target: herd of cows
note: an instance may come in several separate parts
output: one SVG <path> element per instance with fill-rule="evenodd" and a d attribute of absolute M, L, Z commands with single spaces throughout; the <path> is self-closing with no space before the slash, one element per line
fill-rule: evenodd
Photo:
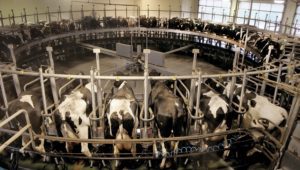
<path fill-rule="evenodd" d="M 245 88 L 244 95 L 241 95 L 242 88 L 240 84 L 231 85 L 231 82 L 223 82 L 220 85 L 211 79 L 206 79 L 201 85 L 199 110 L 203 113 L 202 121 L 194 120 L 194 124 L 199 124 L 197 134 L 200 128 L 203 134 L 211 133 L 224 132 L 231 129 L 239 114 L 229 101 L 230 95 L 230 90 L 233 89 L 233 102 L 238 104 L 242 97 L 242 106 L 244 110 L 240 127 L 248 129 L 253 128 L 263 129 L 271 133 L 279 131 L 278 127 L 284 127 L 288 115 L 286 110 L 272 103 L 265 97 L 257 94 Z M 7 109 L 8 115 L 11 115 L 22 109 L 27 110 L 34 134 L 45 135 L 46 130 L 44 124 L 54 124 L 57 136 L 76 139 L 91 139 L 90 133 L 92 124 L 89 115 L 92 111 L 92 93 L 97 93 L 97 86 L 92 87 L 91 83 L 86 82 L 81 88 L 67 93 L 60 99 L 60 103 L 54 111 L 54 117 L 48 117 L 46 122 L 42 115 L 43 105 L 41 90 L 39 87 L 24 92 L 16 99 L 12 101 Z M 149 107 L 153 112 L 154 117 L 153 124 L 153 128 L 154 137 L 162 139 L 164 138 L 196 135 L 186 127 L 191 123 L 188 117 L 188 107 L 182 98 L 173 93 L 171 83 L 167 81 L 155 80 L 150 81 L 151 88 L 149 96 Z M 114 92 L 111 96 L 110 100 L 105 103 L 106 107 L 105 112 L 105 138 L 122 140 L 133 139 L 137 138 L 138 129 L 143 127 L 139 123 L 139 111 L 141 107 L 135 96 L 133 88 L 125 81 L 114 81 L 112 88 Z M 80 152 L 87 157 L 91 158 L 95 155 L 94 151 L 98 151 L 97 146 L 84 142 L 79 145 L 73 142 L 56 143 L 63 147 L 54 146 L 54 142 L 46 141 L 51 143 L 53 150 L 50 151 L 45 148 L 46 139 L 38 138 L 34 140 L 33 150 L 42 154 L 49 152 L 66 153 L 72 153 L 77 148 L 81 148 Z M 178 153 L 179 148 L 188 145 L 193 145 L 187 141 L 168 141 L 161 140 L 153 143 L 152 152 L 156 158 L 161 160 L 159 168 L 170 168 L 170 166 L 175 166 L 176 159 L 167 157 L 169 152 Z M 120 157 L 124 153 L 130 153 L 134 156 L 139 154 L 137 147 L 138 143 L 128 142 L 110 144 L 111 151 L 115 157 Z M 225 146 L 227 135 L 204 138 L 205 147 L 218 143 L 224 143 L 225 152 L 223 154 L 228 156 L 230 153 L 230 146 Z M 26 125 L 25 117 L 19 116 L 12 123 L 12 129 L 17 130 Z M 250 135 L 256 143 L 262 142 L 265 138 L 264 134 L 255 132 L 256 135 Z M 53 103 L 51 91 L 46 90 L 48 106 Z M 162 74 L 152 69 L 149 76 L 159 76 Z M 191 84 L 191 79 L 182 80 L 188 88 Z M 22 145 L 25 145 L 28 140 L 28 136 L 22 136 Z M 194 94 L 194 101 L 192 112 L 195 115 L 196 97 Z M 2 111 L 0 115 L 1 119 L 5 118 L 5 111 Z M 120 162 L 116 160 L 116 166 L 120 166 Z M 247 147 L 249 152 L 255 148 Z M 200 84 L 194 83 L 197 88 Z M 123 76 L 119 72 L 117 76 Z M 182 91 L 185 89 L 179 87 Z"/>
<path fill-rule="evenodd" d="M 270 102 L 268 98 L 257 94 L 246 88 L 242 91 L 242 84 L 233 84 L 225 81 L 220 84 L 208 78 L 200 84 L 195 83 L 196 88 L 201 86 L 199 108 L 196 108 L 197 94 L 192 95 L 194 103 L 190 107 L 179 95 L 173 93 L 175 87 L 169 85 L 175 82 L 152 80 L 150 82 L 149 107 L 154 116 L 152 133 L 153 137 L 162 139 L 145 149 L 141 152 L 151 153 L 161 162 L 156 166 L 162 168 L 169 168 L 176 165 L 177 159 L 169 157 L 170 153 L 181 154 L 177 152 L 183 147 L 196 145 L 189 141 L 165 141 L 164 138 L 189 136 L 198 134 L 221 133 L 239 127 L 247 129 L 256 128 L 266 130 L 280 138 L 281 127 L 285 127 L 288 114 L 285 109 Z M 9 107 L 4 110 L 0 110 L 0 120 L 6 119 L 7 114 L 11 115 L 22 109 L 27 110 L 34 134 L 45 135 L 49 126 L 55 129 L 55 136 L 76 139 L 91 139 L 92 122 L 90 116 L 93 109 L 92 96 L 97 96 L 97 86 L 92 87 L 92 83 L 85 82 L 82 87 L 76 90 L 66 92 L 61 99 L 58 107 L 54 108 L 53 117 L 43 117 L 43 98 L 40 87 L 33 88 L 20 94 L 18 98 L 10 102 Z M 215 24 L 197 20 L 174 18 L 169 20 L 163 19 L 140 17 L 140 27 L 155 28 L 164 28 L 195 31 L 213 34 L 237 41 L 246 41 L 258 52 L 247 54 L 248 59 L 253 60 L 256 66 L 261 65 L 268 52 L 269 44 L 274 46 L 271 52 L 271 58 L 281 58 L 283 51 L 282 44 L 273 40 L 259 33 L 249 31 L 246 38 L 246 30 L 240 26 Z M 38 40 L 53 35 L 80 30 L 137 26 L 136 18 L 116 18 L 106 17 L 101 20 L 91 17 L 86 17 L 76 22 L 67 20 L 57 21 L 49 23 L 43 22 L 31 25 L 19 25 L 16 32 L 12 34 L 0 33 L 0 61 L 9 61 L 10 55 L 7 45 L 12 43 L 17 47 L 32 41 Z M 114 92 L 106 103 L 102 103 L 106 106 L 104 117 L 105 121 L 104 138 L 109 139 L 125 140 L 139 138 L 138 134 L 142 127 L 140 118 L 141 104 L 136 98 L 133 88 L 125 81 L 115 81 L 112 88 Z M 79 152 L 91 159 L 101 151 L 100 146 L 84 142 L 79 143 L 69 142 L 57 142 L 36 138 L 32 150 L 42 154 L 45 161 L 48 152 L 63 153 L 71 153 Z M 208 147 L 223 143 L 220 154 L 226 157 L 230 155 L 238 159 L 246 159 L 253 154 L 255 144 L 260 144 L 266 139 L 262 133 L 255 131 L 254 135 L 249 133 L 249 138 L 255 141 L 251 144 L 234 150 L 226 140 L 228 136 L 224 135 L 205 138 L 199 147 Z M 140 151 L 139 143 L 127 142 L 125 143 L 115 143 L 108 146 L 110 152 L 115 157 L 119 157 L 128 152 L 133 156 L 139 155 Z M 26 118 L 19 115 L 12 123 L 10 127 L 14 130 L 18 130 L 26 125 Z M 46 82 L 46 99 L 48 107 L 54 103 L 49 82 Z M 190 120 L 189 112 L 195 115 L 198 109 L 204 116 L 199 120 Z M 30 140 L 27 136 L 22 136 L 22 147 Z M 191 87 L 192 80 L 182 80 L 186 87 Z M 148 74 L 152 76 L 160 76 L 159 72 L 153 70 Z M 116 161 L 116 166 L 122 166 L 122 161 Z M 246 154 L 237 154 L 231 153 L 241 151 Z M 1 136 L 1 142 L 6 140 L 5 136 Z M 186 88 L 178 87 L 183 93 Z M 242 107 L 242 111 L 237 108 L 238 104 Z M 191 126 L 198 127 L 195 132 Z M 242 141 L 244 137 L 236 138 Z M 119 72 L 118 76 L 123 76 Z M 46 147 L 50 143 L 51 147 Z"/>
<path fill-rule="evenodd" d="M 248 52 L 245 59 L 251 64 L 256 66 L 261 65 L 268 52 L 268 46 L 273 44 L 274 48 L 271 53 L 271 58 L 280 58 L 283 51 L 282 44 L 284 43 L 273 40 L 272 37 L 253 31 L 249 30 L 248 36 L 246 39 L 246 29 L 242 29 L 243 26 L 239 26 L 232 24 L 221 24 L 211 23 L 195 19 L 191 19 L 173 18 L 169 20 L 165 18 L 159 19 L 155 17 L 151 17 L 147 18 L 142 16 L 140 19 L 140 26 L 148 28 L 163 28 L 185 30 L 214 34 L 228 38 L 237 41 L 241 40 L 244 41 L 247 39 L 248 45 L 253 47 L 253 51 L 257 51 L 254 53 Z M 136 18 L 120 18 L 105 17 L 100 20 L 89 16 L 87 16 L 82 19 L 77 21 L 64 20 L 58 21 L 53 21 L 49 23 L 45 22 L 41 22 L 36 24 L 21 24 L 14 27 L 14 33 L 0 33 L 0 47 L 1 51 L 0 56 L 3 62 L 9 60 L 9 50 L 7 47 L 8 44 L 14 44 L 15 46 L 19 46 L 30 41 L 44 38 L 48 36 L 64 33 L 80 30 L 108 28 L 129 27 L 139 26 Z"/>

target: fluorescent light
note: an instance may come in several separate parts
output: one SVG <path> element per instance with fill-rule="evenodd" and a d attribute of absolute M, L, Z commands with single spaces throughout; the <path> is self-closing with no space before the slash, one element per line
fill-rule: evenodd
<path fill-rule="evenodd" d="M 284 0 L 274 0 L 274 3 L 279 4 L 283 4 L 284 2 Z"/>

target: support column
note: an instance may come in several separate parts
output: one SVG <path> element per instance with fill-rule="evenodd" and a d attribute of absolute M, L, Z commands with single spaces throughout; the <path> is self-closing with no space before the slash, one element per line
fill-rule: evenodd
<path fill-rule="evenodd" d="M 266 70 L 270 69 L 270 66 L 268 65 L 269 63 L 271 52 L 274 47 L 275 46 L 271 45 L 267 48 L 269 49 L 268 53 L 266 57 L 266 61 L 265 64 Z M 263 80 L 262 85 L 260 92 L 260 95 L 264 95 L 265 90 L 266 86 L 266 80 Z M 267 79 L 269 74 L 270 73 L 265 73 L 264 75 L 264 79 Z"/>
<path fill-rule="evenodd" d="M 20 82 L 19 79 L 18 74 L 12 74 L 13 79 L 14 83 L 14 84 L 16 91 L 17 96 L 19 96 L 21 92 Z M 12 70 L 16 71 L 17 64 L 16 62 L 16 58 L 14 52 L 14 48 L 13 44 L 9 44 L 8 47 L 10 51 L 11 56 L 13 63 Z"/>
<path fill-rule="evenodd" d="M 195 84 L 196 80 L 194 79 L 191 80 L 190 89 L 190 93 L 188 106 L 191 112 L 192 112 L 193 108 L 194 101 L 195 89 Z M 192 75 L 195 75 L 196 73 L 196 71 L 197 57 L 199 53 L 199 49 L 194 49 L 192 50 L 193 56 L 192 73 Z M 188 127 L 189 125 L 188 129 L 190 129 L 190 126 L 192 118 L 189 115 L 188 120 Z"/>
<path fill-rule="evenodd" d="M 105 113 L 102 113 L 103 109 L 103 100 L 101 84 L 101 79 L 97 79 L 97 100 L 98 108 L 99 118 L 100 116 L 101 115 Z M 97 74 L 95 75 L 99 76 L 101 75 L 100 72 L 101 72 L 99 53 L 100 55 L 100 50 L 99 48 L 95 48 L 94 50 L 93 48 L 93 53 L 95 53 L 96 57 L 96 62 Z M 103 137 L 104 139 L 104 132 L 105 126 L 104 128 L 105 124 L 104 119 L 100 119 L 99 121 L 100 129 L 101 127 L 100 137 Z"/>
<path fill-rule="evenodd" d="M 148 119 L 148 100 L 149 86 L 149 82 L 148 75 L 149 77 L 148 62 L 148 57 L 151 51 L 149 50 L 151 49 L 144 49 L 143 52 L 145 54 L 144 73 L 144 118 L 147 119 Z M 148 137 L 146 131 L 147 133 L 147 122 L 144 122 L 144 129 L 143 138 L 147 138 Z"/>
<path fill-rule="evenodd" d="M 56 108 L 58 107 L 59 103 L 57 88 L 56 83 L 55 77 L 51 77 L 49 78 L 50 80 L 51 88 L 54 101 L 54 104 Z M 55 69 L 54 62 L 52 54 L 53 48 L 50 46 L 46 47 L 46 49 L 48 53 L 50 64 L 49 73 L 51 74 L 55 74 Z"/>

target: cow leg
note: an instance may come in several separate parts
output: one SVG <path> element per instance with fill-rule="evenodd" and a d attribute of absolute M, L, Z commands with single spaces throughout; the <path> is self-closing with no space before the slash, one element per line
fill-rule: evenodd
<path fill-rule="evenodd" d="M 114 151 L 114 155 L 115 157 L 119 157 L 119 154 L 120 152 L 116 144 L 113 145 Z M 115 167 L 118 167 L 119 165 L 119 160 L 116 160 Z"/>
<path fill-rule="evenodd" d="M 179 141 L 176 141 L 174 145 L 174 150 L 173 148 L 174 154 L 175 155 L 177 155 L 178 151 L 178 149 Z M 177 158 L 174 158 L 175 163 L 177 160 Z"/>
<path fill-rule="evenodd" d="M 88 139 L 88 126 L 83 126 L 78 128 L 79 133 L 78 134 L 80 139 Z M 88 145 L 88 143 L 84 142 L 82 142 L 81 145 L 81 152 L 88 157 L 92 157 L 92 155 L 89 150 Z"/>
<path fill-rule="evenodd" d="M 135 125 L 132 132 L 132 138 L 135 139 L 136 139 L 136 132 L 138 125 L 138 121 L 135 117 L 134 119 L 134 123 Z M 136 143 L 135 142 L 133 143 L 132 144 L 131 152 L 133 156 L 136 156 Z"/>
<path fill-rule="evenodd" d="M 155 155 L 156 158 L 160 157 L 159 156 L 159 151 L 158 153 L 156 142 L 154 142 L 153 147 L 153 151 Z"/>
<path fill-rule="evenodd" d="M 162 149 L 162 154 L 163 158 L 161 162 L 160 167 L 162 170 L 165 166 L 166 159 L 167 153 L 167 149 L 166 151 L 165 145 L 163 141 L 160 142 Z M 160 130 L 158 130 L 158 131 L 159 138 L 163 138 L 162 137 L 160 133 Z"/>
<path fill-rule="evenodd" d="M 161 142 L 162 152 L 162 154 L 163 158 L 161 162 L 160 167 L 162 170 L 165 166 L 166 159 L 167 153 L 167 151 L 165 147 L 164 142 Z"/>
<path fill-rule="evenodd" d="M 230 150 L 227 149 L 231 146 L 230 145 L 227 140 L 227 135 L 225 135 L 224 138 L 224 148 L 223 159 L 225 159 L 229 156 Z"/>

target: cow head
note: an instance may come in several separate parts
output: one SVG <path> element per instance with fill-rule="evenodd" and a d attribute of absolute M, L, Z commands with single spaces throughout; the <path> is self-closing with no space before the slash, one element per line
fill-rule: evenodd
<path fill-rule="evenodd" d="M 149 76 L 159 76 L 162 74 L 156 71 L 158 70 L 153 69 L 153 71 L 152 69 L 149 73 Z M 150 83 L 152 87 L 154 86 L 157 81 L 158 80 L 150 80 Z"/>
<path fill-rule="evenodd" d="M 114 87 L 119 88 L 124 81 L 125 80 L 116 80 L 114 83 Z M 122 72 L 120 71 L 116 71 L 118 72 L 114 73 L 114 76 L 124 76 L 126 75 Z"/>

